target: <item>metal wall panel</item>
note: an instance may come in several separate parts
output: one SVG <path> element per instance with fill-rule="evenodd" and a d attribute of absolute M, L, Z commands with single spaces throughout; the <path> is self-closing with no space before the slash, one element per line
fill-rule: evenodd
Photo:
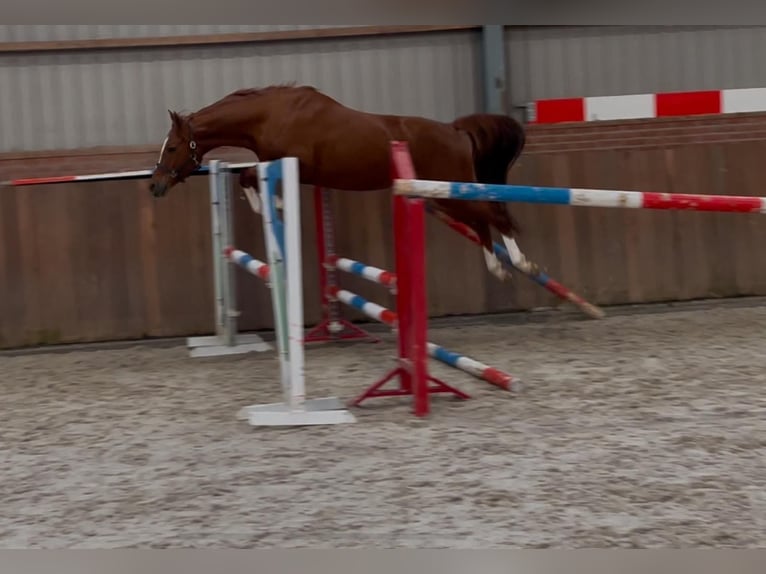
<path fill-rule="evenodd" d="M 265 32 L 328 28 L 336 27 L 331 25 L 170 25 L 0 25 L 0 42 L 56 41 L 125 38 L 131 38 L 239 33 Z"/>
<path fill-rule="evenodd" d="M 169 127 L 167 108 L 191 112 L 238 88 L 296 81 L 313 85 L 347 105 L 373 112 L 420 115 L 446 120 L 481 109 L 480 36 L 475 30 L 379 38 L 348 39 L 260 44 L 3 55 L 0 59 L 0 152 L 82 148 L 91 146 L 159 143 Z"/>
<path fill-rule="evenodd" d="M 506 54 L 509 71 L 507 96 L 510 105 L 520 106 L 537 99 L 655 92 L 766 86 L 766 68 L 761 61 L 766 49 L 766 26 L 713 27 L 691 26 L 592 26 L 588 27 L 507 27 L 506 32 Z"/>

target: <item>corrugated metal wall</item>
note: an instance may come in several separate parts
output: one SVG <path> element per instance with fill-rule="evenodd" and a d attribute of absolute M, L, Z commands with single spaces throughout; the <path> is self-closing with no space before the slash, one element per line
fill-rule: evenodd
<path fill-rule="evenodd" d="M 293 81 L 312 84 L 348 105 L 375 112 L 417 114 L 445 120 L 481 109 L 480 33 L 475 30 L 400 36 L 312 40 L 223 46 L 144 48 L 68 52 L 0 54 L 0 152 L 157 143 L 167 128 L 166 108 L 194 110 L 237 88 Z M 761 65 L 760 55 L 766 52 L 766 26 L 714 27 L 506 27 L 507 64 L 509 71 L 507 101 L 509 110 L 543 98 L 738 87 L 766 87 L 766 66 Z M 0 26 L 0 40 L 38 40 L 128 37 L 302 28 L 298 26 L 4 26 Z"/>
<path fill-rule="evenodd" d="M 478 110 L 481 104 L 480 34 L 474 30 L 376 38 L 313 40 L 260 44 L 0 55 L 0 152 L 74 148 L 107 145 L 150 144 L 160 142 L 168 128 L 167 108 L 192 111 L 238 88 L 294 81 L 313 85 L 350 106 L 381 113 L 415 114 L 446 120 Z"/>
<path fill-rule="evenodd" d="M 766 86 L 766 67 L 762 62 L 766 47 L 766 26 L 740 26 L 736 27 L 690 26 L 677 27 L 665 26 L 593 26 L 589 27 L 511 27 L 506 30 L 509 105 L 520 106 L 537 99 L 655 92 Z"/>
<path fill-rule="evenodd" d="M 264 32 L 310 29 L 331 28 L 336 26 L 328 25 L 167 25 L 0 25 L 0 42 L 60 41 L 71 40 L 82 40 L 116 38 L 137 38 L 171 36 Z"/>

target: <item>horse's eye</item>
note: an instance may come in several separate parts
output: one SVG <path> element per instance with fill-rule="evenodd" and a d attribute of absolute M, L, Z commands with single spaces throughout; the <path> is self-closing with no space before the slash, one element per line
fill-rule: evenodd
<path fill-rule="evenodd" d="M 171 146 L 167 148 L 167 152 L 168 151 L 172 153 L 176 151 L 176 147 L 175 146 Z"/>

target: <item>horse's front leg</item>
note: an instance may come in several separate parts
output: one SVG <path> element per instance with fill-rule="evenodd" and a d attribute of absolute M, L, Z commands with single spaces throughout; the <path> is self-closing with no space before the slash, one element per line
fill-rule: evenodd
<path fill-rule="evenodd" d="M 261 215 L 263 214 L 263 202 L 260 195 L 258 175 L 256 170 L 251 167 L 240 172 L 240 185 L 254 213 Z M 277 196 L 275 199 L 275 209 L 283 210 L 283 203 L 282 198 Z"/>

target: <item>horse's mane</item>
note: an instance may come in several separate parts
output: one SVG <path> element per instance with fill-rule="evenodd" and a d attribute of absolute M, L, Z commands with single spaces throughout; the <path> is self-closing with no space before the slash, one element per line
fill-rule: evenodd
<path fill-rule="evenodd" d="M 250 98 L 268 94 L 275 91 L 288 90 L 310 90 L 318 93 L 318 90 L 312 86 L 305 85 L 297 86 L 295 81 L 284 83 L 271 85 L 263 87 L 251 87 L 238 89 L 209 104 L 185 116 L 188 118 L 201 114 L 229 103 L 238 103 L 244 98 Z"/>
<path fill-rule="evenodd" d="M 297 88 L 308 89 L 316 91 L 314 87 L 305 85 L 301 86 L 297 86 L 295 81 L 271 85 L 259 88 L 255 87 L 245 88 L 239 89 L 225 96 L 222 100 L 232 99 L 242 97 L 262 95 L 275 91 L 286 89 L 293 89 Z"/>

